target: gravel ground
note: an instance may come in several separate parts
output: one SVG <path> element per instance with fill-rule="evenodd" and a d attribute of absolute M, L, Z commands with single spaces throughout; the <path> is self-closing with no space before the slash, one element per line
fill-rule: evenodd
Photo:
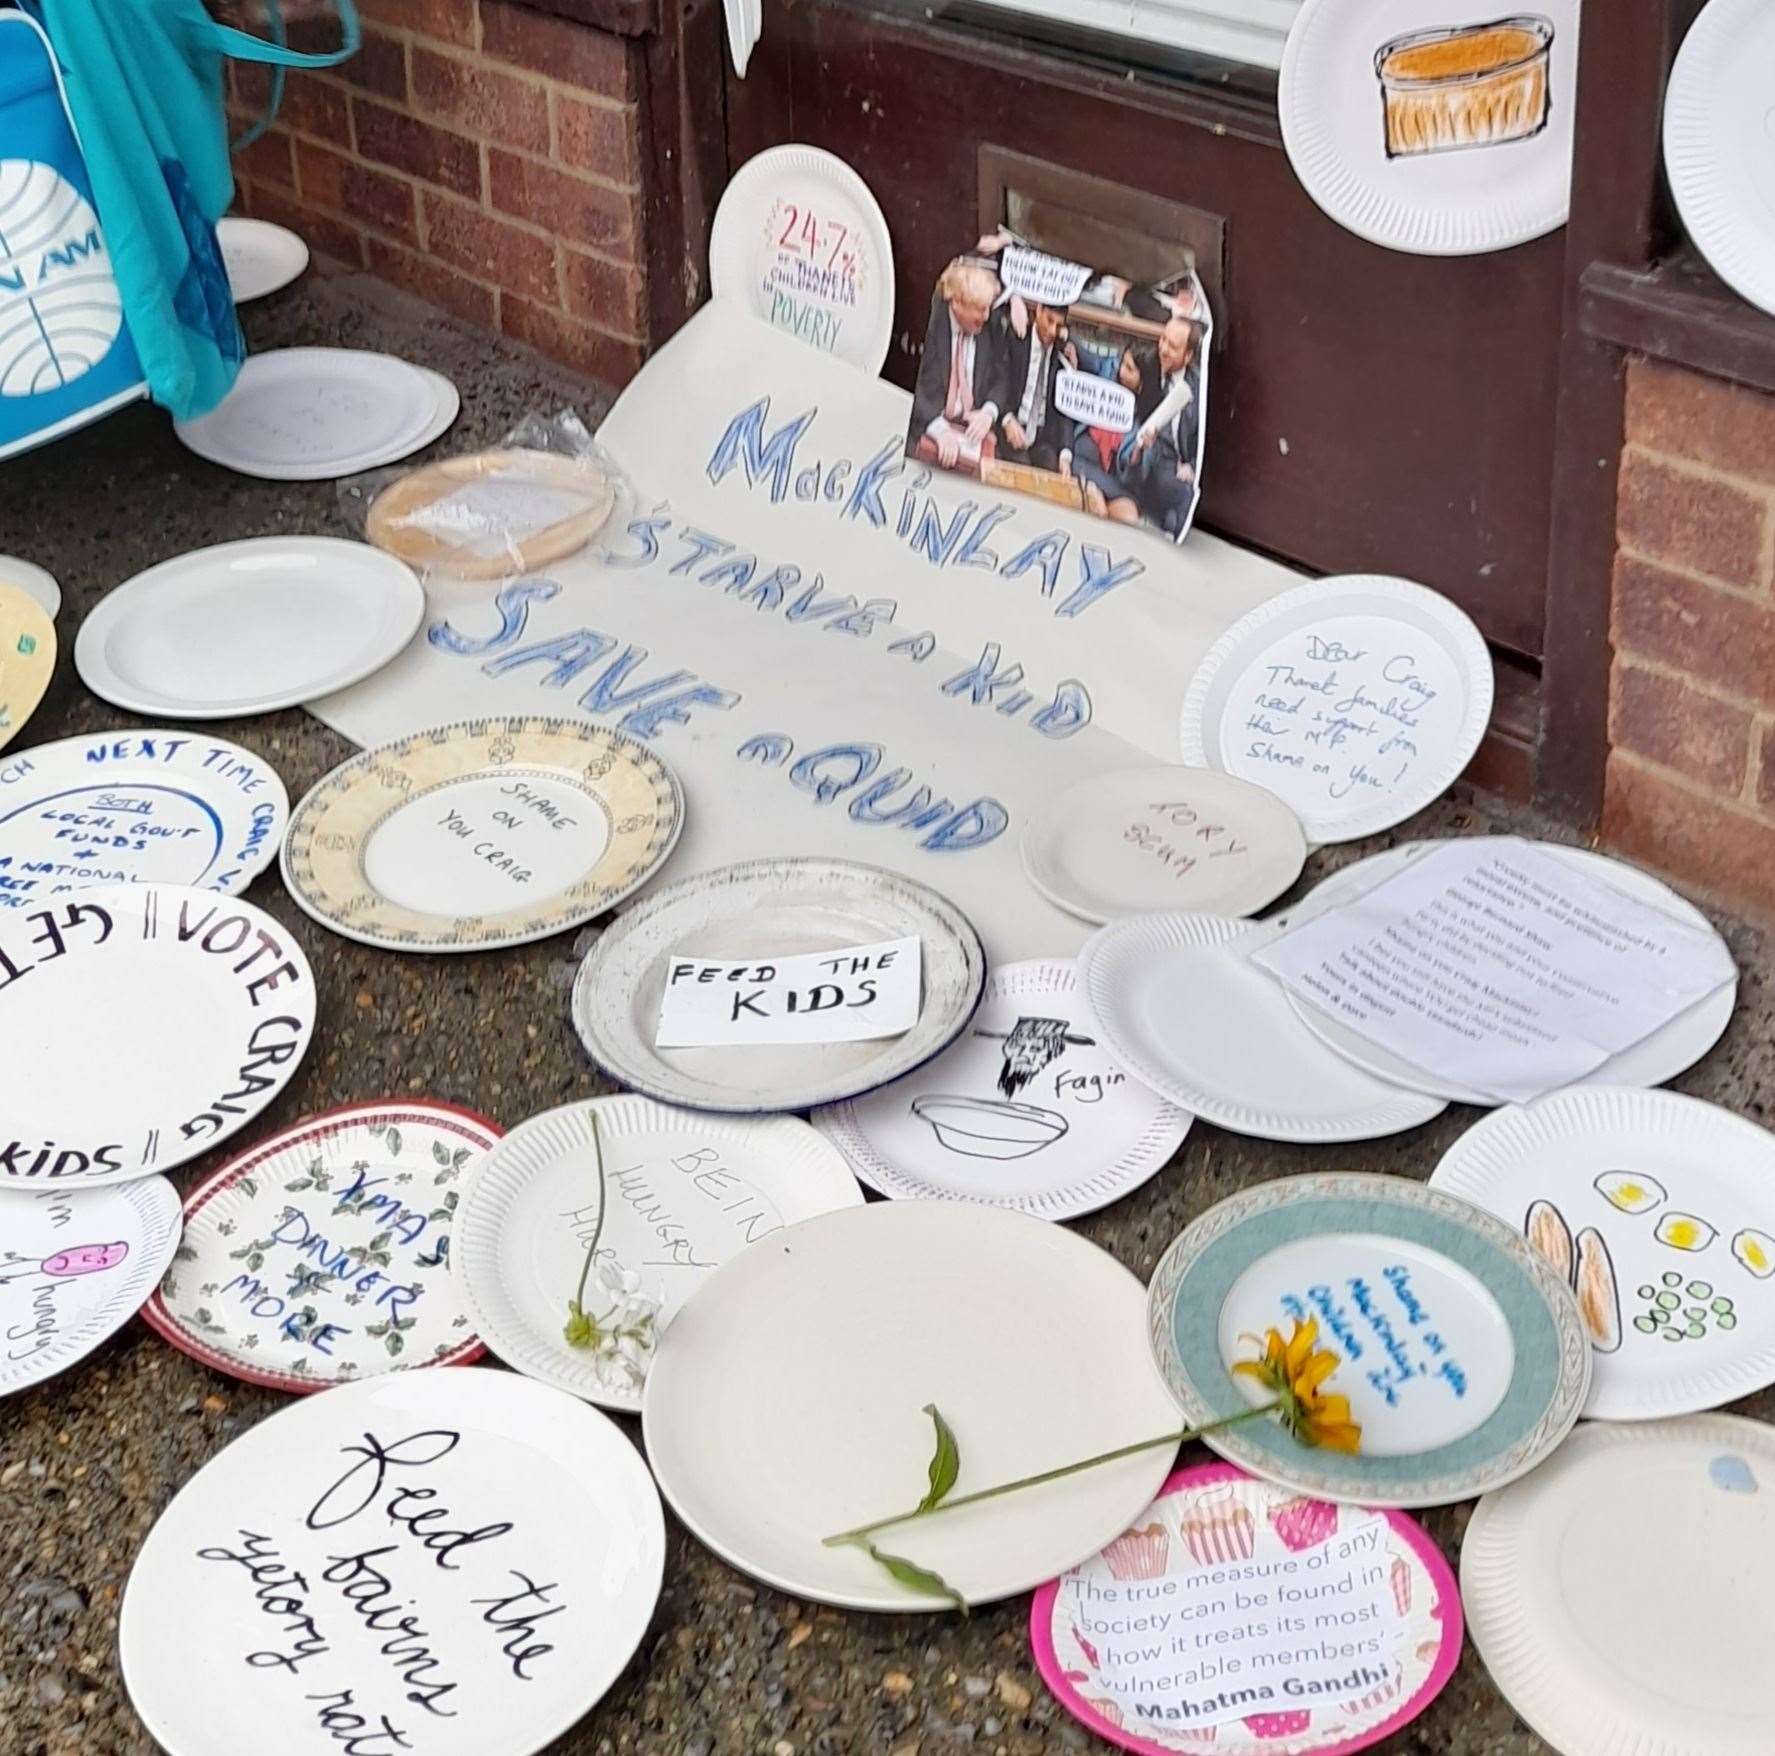
<path fill-rule="evenodd" d="M 1010 1756 L 1105 1749 L 1050 1700 L 1030 1660 L 1024 1598 L 957 1619 L 853 1615 L 804 1605 L 738 1576 L 673 1525 L 663 1598 L 641 1652 L 602 1703 L 552 1749 L 560 1756 L 840 1756 Z M 221 1377 L 134 1324 L 59 1379 L 0 1405 L 0 1747 L 16 1756 L 125 1756 L 154 1749 L 128 1705 L 114 1655 L 117 1609 L 133 1555 L 170 1495 L 231 1438 L 283 1404 L 281 1395 Z M 388 955 L 327 935 L 287 900 L 273 867 L 248 894 L 294 931 L 313 963 L 322 1004 L 315 1049 L 256 1132 L 340 1103 L 406 1093 L 458 1102 L 511 1126 L 537 1111 L 600 1090 L 567 1021 L 566 992 L 584 944 L 559 939 L 500 954 L 434 959 Z M 143 406 L 0 468 L 0 549 L 35 558 L 59 575 L 68 599 L 58 624 L 66 656 L 22 744 L 133 722 L 85 692 L 68 655 L 81 616 L 114 584 L 154 561 L 219 540 L 286 532 L 347 533 L 331 484 L 260 484 L 186 454 L 159 413 Z M 463 414 L 445 448 L 495 439 L 526 411 L 574 405 L 595 421 L 605 401 L 590 384 L 361 278 L 317 274 L 248 312 L 253 345 L 340 344 L 384 349 L 444 370 L 463 390 Z M 1079 1228 L 1145 1279 L 1176 1232 L 1209 1205 L 1246 1184 L 1296 1172 L 1349 1167 L 1423 1177 L 1475 1115 L 1457 1107 L 1416 1133 L 1363 1147 L 1303 1149 L 1244 1140 L 1199 1123 L 1164 1174 Z M 1727 1037 L 1680 1086 L 1765 1122 L 1771 1058 L 1770 939 L 1755 925 L 1720 920 L 1744 975 L 1740 1008 Z M 1498 1695 L 1469 1648 L 1448 1688 L 1426 1715 L 1377 1749 L 1461 1756 L 1526 1756 L 1545 1750 Z M 213 728 L 272 760 L 295 798 L 350 751 L 343 740 L 299 711 Z M 1390 836 L 1313 858 L 1306 878 L 1398 839 L 1546 826 L 1459 791 Z M 1455 1560 L 1469 1507 L 1430 1513 L 1428 1530 Z M 221 1155 L 175 1175 L 188 1191 Z M 1769 1419 L 1775 1399 L 1765 1394 L 1742 1408 Z"/>

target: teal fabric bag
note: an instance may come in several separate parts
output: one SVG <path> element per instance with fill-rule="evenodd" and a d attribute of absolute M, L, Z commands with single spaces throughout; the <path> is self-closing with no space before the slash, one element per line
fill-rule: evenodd
<path fill-rule="evenodd" d="M 224 113 L 222 67 L 225 58 L 295 67 L 336 65 L 356 52 L 361 35 L 352 0 L 335 0 L 342 28 L 342 47 L 330 53 L 305 54 L 214 22 L 198 0 L 22 0 L 47 31 L 62 69 L 67 96 L 133 342 L 154 400 L 182 419 L 200 414 L 217 404 L 234 383 L 245 349 L 215 234 L 215 224 L 234 198 Z"/>

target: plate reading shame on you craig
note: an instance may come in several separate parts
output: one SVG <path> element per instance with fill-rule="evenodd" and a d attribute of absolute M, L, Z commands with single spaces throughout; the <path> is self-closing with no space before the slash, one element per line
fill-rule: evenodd
<path fill-rule="evenodd" d="M 114 1183 L 176 1166 L 216 1146 L 259 1115 L 294 1075 L 313 1035 L 316 999 L 312 972 L 300 947 L 270 915 L 236 898 L 168 884 L 125 884 L 80 891 L 28 911 L 0 914 L 0 1067 L 29 1071 L 10 1080 L 0 1130 L 0 1189 Z"/>

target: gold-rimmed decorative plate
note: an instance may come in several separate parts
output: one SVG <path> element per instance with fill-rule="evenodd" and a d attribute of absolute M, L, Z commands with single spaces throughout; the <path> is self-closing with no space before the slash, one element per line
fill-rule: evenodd
<path fill-rule="evenodd" d="M 432 953 L 486 950 L 530 942 L 580 925 L 630 895 L 660 867 L 676 842 L 684 817 L 683 793 L 673 772 L 644 743 L 587 722 L 537 716 L 476 719 L 423 731 L 358 754 L 319 781 L 294 811 L 280 856 L 284 883 L 302 910 L 341 936 L 388 949 Z"/>

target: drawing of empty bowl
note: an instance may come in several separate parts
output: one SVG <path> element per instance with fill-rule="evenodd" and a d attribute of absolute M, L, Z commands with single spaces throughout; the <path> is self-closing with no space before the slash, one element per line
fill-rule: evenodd
<path fill-rule="evenodd" d="M 915 1099 L 911 1111 L 930 1125 L 943 1148 L 973 1157 L 1009 1160 L 1031 1155 L 1063 1136 L 1070 1126 L 1062 1115 L 1044 1108 L 1008 1101 L 957 1096 L 930 1095 Z"/>
<path fill-rule="evenodd" d="M 1549 64 L 1555 32 L 1551 20 L 1539 15 L 1518 15 L 1482 23 L 1409 32 L 1382 43 L 1374 58 L 1383 98 L 1386 155 L 1393 158 L 1492 146 L 1530 138 L 1546 127 L 1551 106 Z"/>

